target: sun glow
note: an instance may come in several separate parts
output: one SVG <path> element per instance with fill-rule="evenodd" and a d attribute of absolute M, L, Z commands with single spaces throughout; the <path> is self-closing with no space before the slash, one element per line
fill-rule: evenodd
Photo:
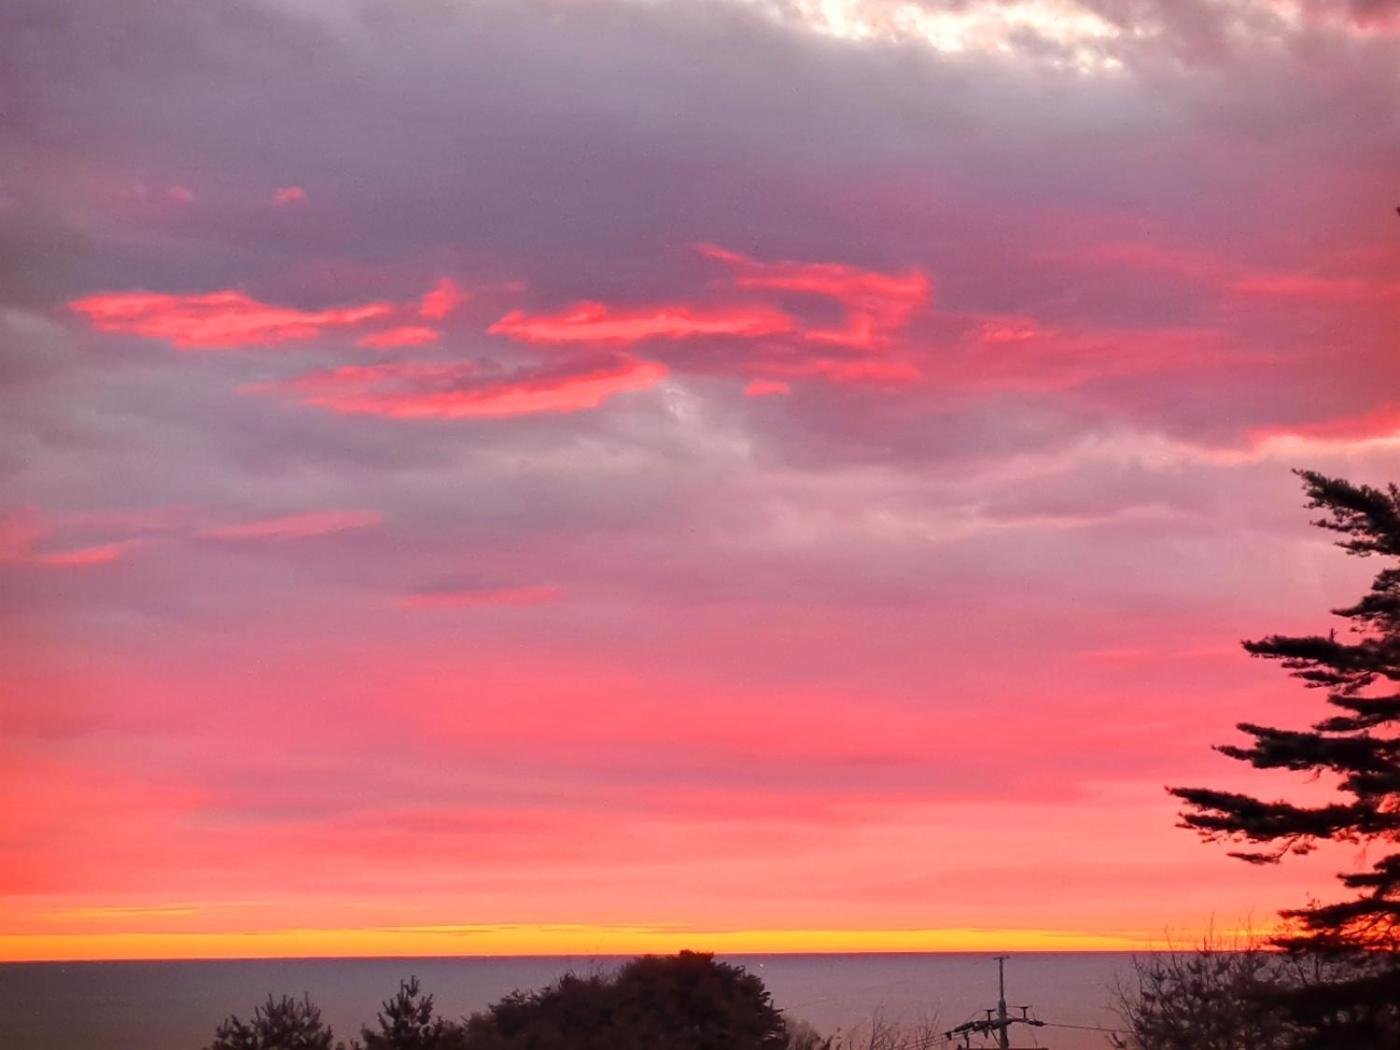
<path fill-rule="evenodd" d="M 707 930 L 681 925 L 500 924 L 346 929 L 290 929 L 232 932 L 75 934 L 0 936 L 0 961 L 144 960 L 175 959 L 450 956 L 625 955 L 674 952 L 685 949 L 732 953 L 809 953 L 1021 951 L 1119 951 L 1150 948 L 1155 939 L 1139 930 L 1110 935 L 1041 929 L 773 930 Z"/>

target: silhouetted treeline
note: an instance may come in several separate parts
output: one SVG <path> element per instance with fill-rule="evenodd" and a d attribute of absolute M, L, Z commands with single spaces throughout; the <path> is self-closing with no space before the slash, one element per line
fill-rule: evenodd
<path fill-rule="evenodd" d="M 715 961 L 711 954 L 683 952 L 674 956 L 636 958 L 609 975 L 568 975 L 539 990 L 513 992 L 485 1009 L 459 1021 L 438 1016 L 432 995 L 424 993 L 415 977 L 403 982 L 394 996 L 382 1003 L 373 1026 L 365 1026 L 348 1043 L 336 1036 L 310 998 L 270 997 L 247 1021 L 233 1015 L 220 1024 L 207 1050 L 925 1050 L 937 1039 L 934 1020 L 903 1028 L 876 1016 L 870 1024 L 837 1037 L 824 1037 L 803 1023 L 790 1021 L 775 1007 L 761 979 L 736 965 Z"/>
<path fill-rule="evenodd" d="M 798 1041 L 805 1047 L 820 1047 L 822 1042 L 792 1032 L 760 979 L 735 965 L 715 961 L 710 954 L 683 952 L 676 956 L 636 958 L 611 975 L 567 976 L 540 990 L 513 992 L 484 1010 L 460 1021 L 438 1017 L 432 996 L 424 993 L 415 978 L 403 983 L 395 996 L 383 1003 L 373 1026 L 366 1026 L 348 1044 L 336 1038 L 310 999 L 270 998 L 248 1021 L 232 1016 L 220 1025 L 208 1050 L 607 1050 L 788 1050 Z"/>
<path fill-rule="evenodd" d="M 1116 1007 L 1124 1028 L 1112 1041 L 1119 1050 L 1400 1050 L 1400 1005 L 1379 1000 L 1362 1013 L 1343 1012 L 1341 1017 L 1299 1015 L 1297 1002 L 1328 994 L 1328 989 L 1341 988 L 1349 998 L 1356 984 L 1386 969 L 1384 957 L 1277 951 L 1254 939 L 1239 945 L 1225 945 L 1209 940 L 1193 951 L 1154 954 L 1137 959 L 1135 979 L 1118 987 Z M 1357 1019 L 1366 1019 L 1366 1034 L 1356 1037 Z"/>
<path fill-rule="evenodd" d="M 347 1042 L 337 1039 L 310 998 L 270 997 L 247 1021 L 232 1016 L 219 1025 L 209 1050 L 926 1050 L 947 1043 L 932 1019 L 914 1027 L 892 1024 L 876 1016 L 870 1024 L 837 1036 L 823 1036 L 806 1025 L 785 1018 L 758 977 L 706 954 L 683 952 L 675 956 L 637 958 L 609 975 L 568 975 L 539 990 L 515 992 L 461 1021 L 438 1016 L 433 998 L 411 977 L 382 1005 L 374 1021 Z M 1124 1050 L 1292 1050 L 1319 1045 L 1347 1050 L 1400 1050 L 1400 1024 L 1379 1036 L 1380 1041 L 1318 1043 L 1317 1030 L 1294 1015 L 1291 1001 L 1299 990 L 1333 986 L 1363 976 L 1367 964 L 1270 950 L 1253 943 L 1237 948 L 1208 943 L 1195 951 L 1147 956 L 1138 962 L 1136 980 L 1118 989 L 1117 1004 L 1123 1027 L 1113 1043 Z"/>

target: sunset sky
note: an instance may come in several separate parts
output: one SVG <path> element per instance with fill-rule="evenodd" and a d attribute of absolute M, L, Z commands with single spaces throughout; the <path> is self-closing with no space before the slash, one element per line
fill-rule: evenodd
<path fill-rule="evenodd" d="M 1308 523 L 1294 466 L 1379 484 L 1400 477 L 1400 1 L 1359 0 L 8 0 L 0 14 L 0 844 L 0 959 L 617 951 L 1131 947 L 1252 922 L 1331 890 L 1337 853 L 1258 871 L 1178 829 L 1167 783 L 1284 791 L 1210 751 L 1240 719 L 1299 724 L 1320 702 L 1238 648 L 1242 637 L 1323 629 L 1376 568 L 1345 557 Z"/>

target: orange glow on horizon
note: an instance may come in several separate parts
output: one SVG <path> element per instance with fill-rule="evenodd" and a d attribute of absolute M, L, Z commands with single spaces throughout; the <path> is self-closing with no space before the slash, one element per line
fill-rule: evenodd
<path fill-rule="evenodd" d="M 515 925 L 392 927 L 353 929 L 287 929 L 240 932 L 157 933 L 153 932 L 0 935 L 0 962 L 341 957 L 609 955 L 665 954 L 687 949 L 729 954 L 810 954 L 1023 951 L 1132 951 L 1166 947 L 1162 939 L 1139 931 L 1104 933 L 1034 929 L 820 930 L 706 930 L 683 926 L 525 924 Z M 1229 938 L 1232 932 L 1215 930 L 1215 934 Z"/>

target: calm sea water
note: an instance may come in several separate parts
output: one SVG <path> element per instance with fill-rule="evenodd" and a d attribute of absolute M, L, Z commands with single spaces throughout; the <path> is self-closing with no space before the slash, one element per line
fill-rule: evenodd
<path fill-rule="evenodd" d="M 417 975 L 447 1017 L 465 1015 L 513 990 L 538 987 L 568 972 L 593 972 L 617 965 L 617 960 L 570 957 L 514 958 L 279 960 L 199 962 L 0 964 L 0 1033 L 6 1050 L 197 1050 L 208 1042 L 218 1021 L 233 1011 L 245 1017 L 269 993 L 310 994 L 340 1037 L 353 1035 L 404 977 Z M 979 954 L 726 956 L 763 977 L 779 1008 L 827 1033 L 867 1023 L 876 1010 L 890 1020 L 912 1022 L 935 1015 L 944 1029 L 968 1019 L 996 1001 L 996 966 L 992 956 Z M 1025 953 L 1013 955 L 1007 963 L 1008 1003 L 1032 1005 L 1034 1017 L 1066 1025 L 1111 1026 L 1117 1021 L 1109 1008 L 1114 980 L 1132 973 L 1132 956 L 1118 953 Z M 1070 1028 L 1020 1029 L 1016 1046 L 1045 1046 L 1056 1050 L 1104 1050 L 1106 1035 Z"/>

